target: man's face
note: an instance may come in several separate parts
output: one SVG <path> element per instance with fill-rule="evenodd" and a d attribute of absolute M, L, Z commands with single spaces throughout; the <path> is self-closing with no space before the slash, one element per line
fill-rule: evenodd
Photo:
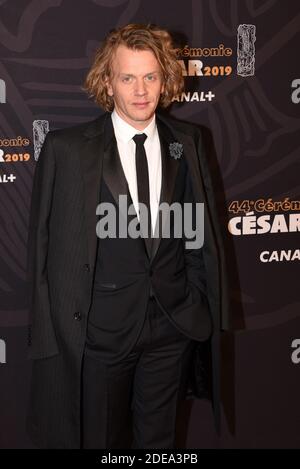
<path fill-rule="evenodd" d="M 152 118 L 159 101 L 160 95 L 164 89 L 161 68 L 153 52 L 149 50 L 132 50 L 120 44 L 112 61 L 113 78 L 107 85 L 108 94 L 113 97 L 115 109 L 122 118 L 128 123 L 139 130 L 143 130 L 148 125 Z"/>

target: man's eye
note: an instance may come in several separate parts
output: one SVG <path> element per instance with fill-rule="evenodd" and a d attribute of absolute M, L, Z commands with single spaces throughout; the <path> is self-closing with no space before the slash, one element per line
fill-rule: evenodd
<path fill-rule="evenodd" d="M 148 81 L 154 81 L 155 77 L 152 75 L 150 75 L 146 77 Z"/>
<path fill-rule="evenodd" d="M 122 81 L 125 82 L 130 82 L 131 78 L 132 77 L 123 77 Z"/>

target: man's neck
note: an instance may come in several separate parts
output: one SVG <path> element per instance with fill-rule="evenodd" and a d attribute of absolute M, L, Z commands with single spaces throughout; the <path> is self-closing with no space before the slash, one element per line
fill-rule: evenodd
<path fill-rule="evenodd" d="M 121 120 L 132 127 L 136 130 L 141 132 L 142 131 L 148 127 L 151 122 L 155 119 L 155 112 L 150 119 L 148 119 L 146 123 L 141 123 L 140 125 L 129 122 L 123 117 L 120 114 L 117 110 L 118 109 L 114 108 L 114 111 Z"/>

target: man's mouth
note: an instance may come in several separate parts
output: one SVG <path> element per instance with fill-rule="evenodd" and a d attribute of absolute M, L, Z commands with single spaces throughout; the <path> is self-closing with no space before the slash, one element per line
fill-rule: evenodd
<path fill-rule="evenodd" d="M 148 102 L 137 102 L 132 104 L 138 108 L 142 108 L 145 107 L 150 103 Z"/>

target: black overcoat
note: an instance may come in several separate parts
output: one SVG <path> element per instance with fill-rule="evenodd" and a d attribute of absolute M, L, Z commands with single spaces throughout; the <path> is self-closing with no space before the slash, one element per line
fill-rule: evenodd
<path fill-rule="evenodd" d="M 95 211 L 96 203 L 100 188 L 100 180 L 104 151 L 104 124 L 110 113 L 106 113 L 95 120 L 69 128 L 50 131 L 47 135 L 36 166 L 33 184 L 29 225 L 28 248 L 28 271 L 30 290 L 30 316 L 28 357 L 32 362 L 32 374 L 27 419 L 27 429 L 33 441 L 41 448 L 80 448 L 81 430 L 80 411 L 81 389 L 81 372 L 88 313 L 91 303 L 97 239 L 95 229 L 97 220 Z M 203 143 L 201 128 L 157 114 L 157 123 L 162 122 L 168 127 L 175 141 L 182 144 L 189 168 L 196 202 L 204 202 L 204 235 L 203 256 L 206 274 L 207 296 L 213 324 L 213 334 L 207 342 L 199 344 L 195 358 L 195 364 L 188 397 L 207 397 L 204 377 L 212 376 L 211 396 L 217 427 L 219 426 L 220 404 L 220 331 L 229 327 L 229 309 L 224 247 L 215 202 L 215 197 Z"/>

